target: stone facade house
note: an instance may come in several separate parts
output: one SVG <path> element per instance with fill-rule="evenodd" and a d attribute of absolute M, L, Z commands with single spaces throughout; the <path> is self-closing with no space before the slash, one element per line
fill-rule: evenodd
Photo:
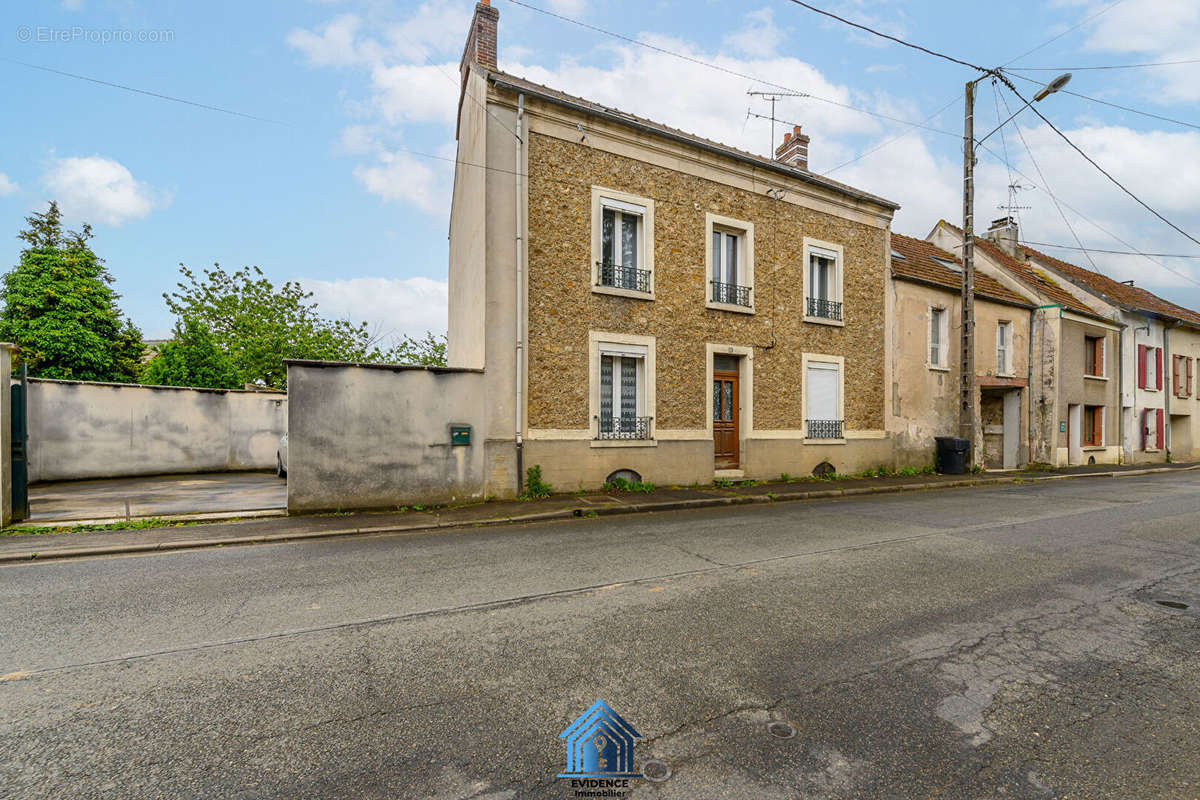
<path fill-rule="evenodd" d="M 894 439 L 897 466 L 920 466 L 930 463 L 936 436 L 959 436 L 961 297 L 962 263 L 956 256 L 928 242 L 893 233 L 892 238 L 892 349 L 890 354 L 894 379 L 888 428 Z M 980 271 L 975 280 L 975 387 L 979 422 L 971 439 L 978 462 L 988 468 L 1016 468 L 1028 464 L 1030 448 L 1029 418 L 1030 326 L 1035 306 L 1029 299 Z"/>
<path fill-rule="evenodd" d="M 1178 306 L 1128 282 L 1118 282 L 1106 276 L 1021 245 L 1019 254 L 1032 266 L 1042 269 L 1059 281 L 1062 286 L 1122 327 L 1118 378 L 1121 386 L 1121 439 L 1126 463 L 1160 463 L 1170 458 L 1186 460 L 1200 454 L 1200 443 L 1192 421 L 1198 411 L 1196 382 L 1200 364 L 1196 361 L 1200 344 L 1200 313 Z"/>
<path fill-rule="evenodd" d="M 1119 383 L 1121 327 L 1064 287 L 1064 282 L 1035 264 L 1026 263 L 1019 255 L 1016 224 L 1006 217 L 993 223 L 985 238 L 976 236 L 974 254 L 977 273 L 988 276 L 1018 294 L 1029 297 L 1036 306 L 1030 324 L 1030 422 L 1031 461 L 1056 465 L 1120 463 L 1122 459 Z M 926 238 L 947 252 L 962 253 L 963 231 L 942 219 Z"/>
<path fill-rule="evenodd" d="M 485 369 L 487 493 L 512 493 L 527 467 L 540 465 L 544 479 L 560 489 L 600 487 L 611 475 L 636 476 L 661 484 L 709 483 L 717 476 L 765 478 L 807 473 L 826 463 L 842 473 L 892 462 L 892 444 L 885 433 L 893 383 L 889 358 L 890 224 L 896 204 L 807 170 L 808 138 L 797 129 L 771 158 L 757 156 L 501 72 L 496 63 L 498 12 L 485 2 L 477 5 L 463 60 L 456 171 L 450 229 L 449 363 L 452 367 Z"/>

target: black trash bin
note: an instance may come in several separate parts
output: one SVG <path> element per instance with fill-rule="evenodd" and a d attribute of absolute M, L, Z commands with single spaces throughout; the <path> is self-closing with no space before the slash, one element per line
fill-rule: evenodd
<path fill-rule="evenodd" d="M 967 472 L 968 457 L 970 446 L 969 440 L 957 437 L 936 437 L 936 468 L 939 473 L 948 474 L 963 474 Z"/>

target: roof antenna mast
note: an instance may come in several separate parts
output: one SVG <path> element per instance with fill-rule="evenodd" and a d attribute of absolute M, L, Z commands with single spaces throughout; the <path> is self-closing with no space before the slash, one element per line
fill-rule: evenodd
<path fill-rule="evenodd" d="M 783 91 L 771 92 L 751 90 L 747 92 L 748 95 L 762 98 L 771 102 L 771 112 L 770 116 L 771 128 L 771 148 L 769 152 L 770 158 L 775 158 L 775 129 L 777 120 L 775 114 L 775 109 L 776 103 L 785 97 L 805 97 L 810 96 L 806 93 L 800 92 L 791 92 Z"/>

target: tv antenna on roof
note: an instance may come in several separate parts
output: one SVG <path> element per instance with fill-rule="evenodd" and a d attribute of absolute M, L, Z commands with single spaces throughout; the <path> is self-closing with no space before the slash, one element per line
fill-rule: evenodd
<path fill-rule="evenodd" d="M 775 157 L 775 150 L 774 137 L 776 121 L 775 110 L 776 103 L 785 97 L 807 97 L 811 95 L 801 92 L 793 92 L 781 91 L 771 92 L 751 90 L 747 92 L 748 95 L 760 97 L 771 102 L 771 112 L 770 116 L 771 128 L 771 147 L 769 155 L 773 160 Z"/>
<path fill-rule="evenodd" d="M 1032 206 L 1026 206 L 1018 205 L 1017 196 L 1019 192 L 1031 190 L 1037 187 L 1012 182 L 1008 186 L 1008 199 L 1007 203 L 998 205 L 998 209 L 1007 211 L 1007 216 L 1019 222 L 1019 216 L 1018 212 L 1022 210 L 1032 210 Z"/>

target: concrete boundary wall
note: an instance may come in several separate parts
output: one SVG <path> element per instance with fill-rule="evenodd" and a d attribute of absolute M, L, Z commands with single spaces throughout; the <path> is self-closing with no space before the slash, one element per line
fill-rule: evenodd
<path fill-rule="evenodd" d="M 485 426 L 484 379 L 483 370 L 309 361 L 288 361 L 289 419 L 288 511 L 301 512 L 343 509 L 383 509 L 406 505 L 456 502 L 483 497 L 485 477 Z M 470 444 L 451 444 L 451 426 L 470 426 Z"/>
<path fill-rule="evenodd" d="M 274 469 L 279 438 L 287 430 L 288 402 L 286 393 L 28 379 L 29 482 L 177 473 Z"/>

